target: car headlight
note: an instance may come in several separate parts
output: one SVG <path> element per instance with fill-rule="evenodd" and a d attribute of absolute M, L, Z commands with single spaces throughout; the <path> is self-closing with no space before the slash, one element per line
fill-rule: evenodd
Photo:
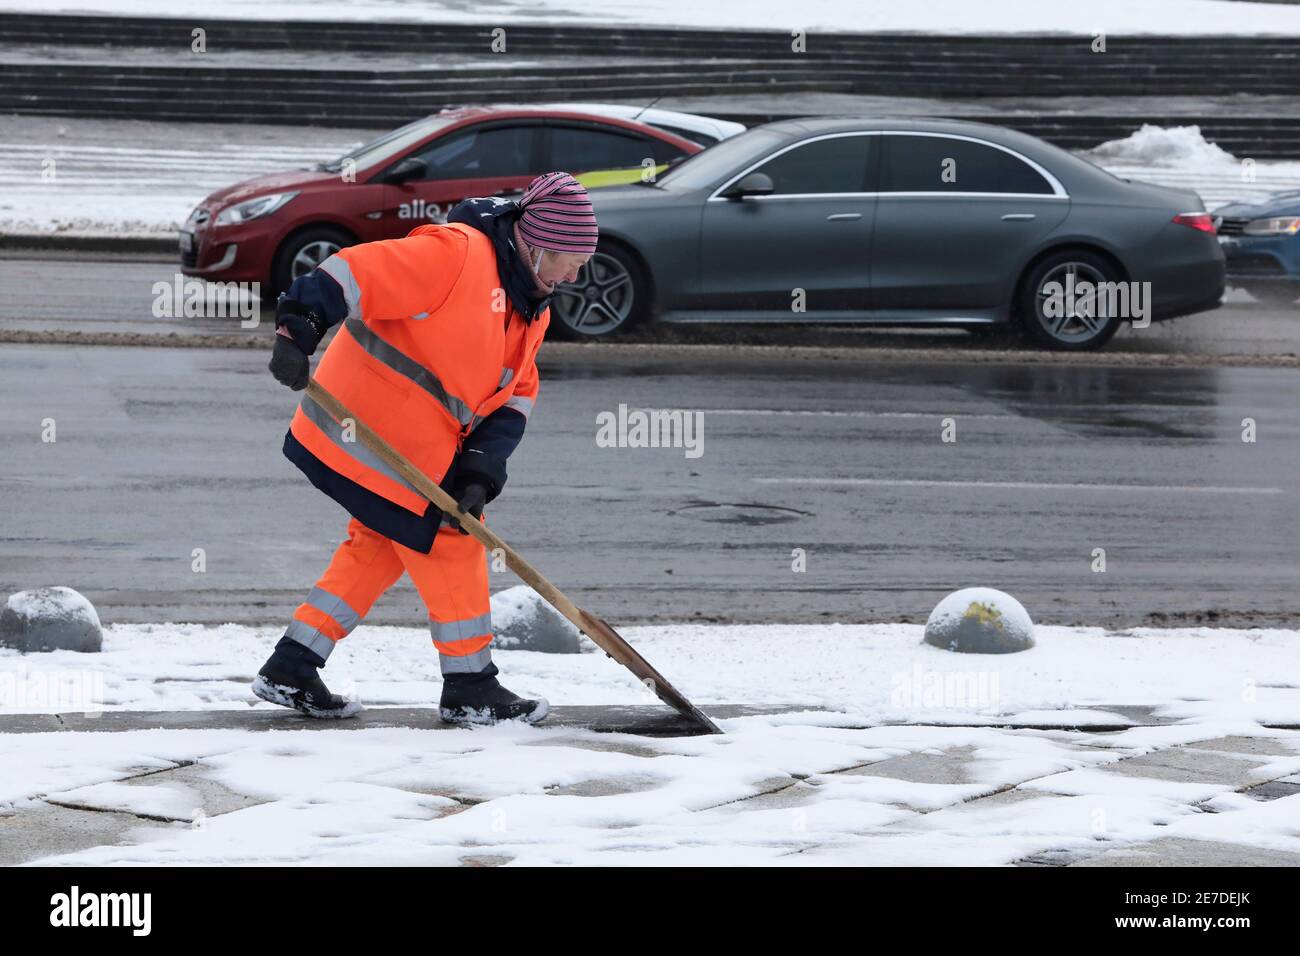
<path fill-rule="evenodd" d="M 1293 235 L 1300 231 L 1300 217 L 1273 217 L 1253 220 L 1247 223 L 1243 229 L 1243 233 L 1249 235 L 1264 236 Z"/>
<path fill-rule="evenodd" d="M 267 195 L 233 205 L 222 210 L 216 217 L 216 225 L 232 224 L 239 224 L 271 214 L 283 206 L 298 194 L 298 191 Z"/>

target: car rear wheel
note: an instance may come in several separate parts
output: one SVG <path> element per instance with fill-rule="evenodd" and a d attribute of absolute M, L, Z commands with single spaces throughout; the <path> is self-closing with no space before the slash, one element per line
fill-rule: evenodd
<path fill-rule="evenodd" d="M 1101 347 L 1115 334 L 1123 318 L 1118 315 L 1104 315 L 1104 298 L 1077 294 L 1071 299 L 1064 294 L 1066 290 L 1079 288 L 1082 283 L 1118 282 L 1123 280 L 1113 263 L 1097 254 L 1081 250 L 1067 250 L 1049 256 L 1033 268 L 1022 287 L 1019 304 L 1020 320 L 1030 339 L 1044 348 L 1067 351 L 1085 351 Z"/>
<path fill-rule="evenodd" d="M 552 301 L 552 321 L 549 328 L 562 338 L 585 340 L 605 339 L 623 332 L 644 319 L 649 309 L 649 289 L 644 270 L 633 256 L 618 246 L 601 245 L 579 272 L 575 282 L 559 285 Z"/>
<path fill-rule="evenodd" d="M 282 292 L 287 291 L 294 280 L 313 271 L 326 259 L 343 248 L 354 243 L 353 238 L 341 230 L 326 226 L 309 228 L 290 237 L 281 247 L 277 254 L 272 273 L 272 286 L 269 297 L 272 301 Z"/>
<path fill-rule="evenodd" d="M 1300 296 L 1300 283 L 1289 282 L 1263 283 L 1258 283 L 1243 284 L 1243 287 L 1253 298 L 1262 303 L 1279 306 L 1285 306 L 1294 303 Z"/>

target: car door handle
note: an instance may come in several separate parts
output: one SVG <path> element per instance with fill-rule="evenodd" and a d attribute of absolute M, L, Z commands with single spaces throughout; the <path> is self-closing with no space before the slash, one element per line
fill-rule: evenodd
<path fill-rule="evenodd" d="M 832 222 L 835 221 L 853 221 L 861 219 L 861 213 L 838 213 L 826 216 L 826 221 Z"/>
<path fill-rule="evenodd" d="M 1024 213 L 1016 213 L 1014 214 L 1005 214 L 1001 216 L 1001 221 L 1028 221 L 1036 219 L 1036 214 Z"/>

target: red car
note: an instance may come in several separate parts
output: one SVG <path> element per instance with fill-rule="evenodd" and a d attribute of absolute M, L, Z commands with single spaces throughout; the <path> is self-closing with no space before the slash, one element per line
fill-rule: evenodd
<path fill-rule="evenodd" d="M 469 108 L 445 111 L 408 124 L 314 169 L 261 176 L 210 194 L 191 214 L 179 233 L 183 274 L 215 281 L 260 282 L 264 297 L 272 299 L 338 249 L 355 243 L 400 237 L 421 223 L 444 221 L 448 210 L 462 199 L 521 191 L 536 174 L 559 169 L 578 175 L 588 171 L 638 168 L 650 160 L 658 167 L 700 151 L 700 145 L 663 130 L 631 121 L 570 111 L 520 108 Z"/>

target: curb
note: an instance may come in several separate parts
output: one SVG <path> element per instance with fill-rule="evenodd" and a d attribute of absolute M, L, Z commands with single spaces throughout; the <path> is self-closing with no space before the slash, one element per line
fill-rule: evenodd
<path fill-rule="evenodd" d="M 0 234 L 0 250 L 41 250 L 96 251 L 120 253 L 153 253 L 178 255 L 178 235 L 173 233 L 158 237 L 146 236 L 128 236 L 57 234 Z"/>
<path fill-rule="evenodd" d="M 118 732 L 155 729 L 185 730 L 230 729 L 253 731 L 352 730 L 383 729 L 444 730 L 458 729 L 457 725 L 442 722 L 437 707 L 366 708 L 353 718 L 341 720 L 316 720 L 282 708 L 259 706 L 243 710 L 169 711 L 111 711 L 0 716 L 0 733 L 89 732 Z M 658 737 L 679 737 L 703 735 L 702 727 L 663 705 L 573 705 L 553 707 L 539 727 Z M 824 708 L 721 704 L 702 707 L 712 718 L 723 719 L 753 716 L 770 716 L 794 712 L 825 712 Z"/>
<path fill-rule="evenodd" d="M 827 360 L 868 364 L 1021 365 L 1151 368 L 1247 368 L 1300 369 L 1300 354 L 1271 355 L 1116 352 L 1067 353 L 992 349 L 946 348 L 849 347 L 675 343 L 579 343 L 548 340 L 543 360 L 597 356 L 604 359 L 645 360 L 688 355 L 767 360 L 779 355 L 782 361 L 814 361 Z M 219 349 L 267 349 L 269 339 L 266 334 L 213 334 L 90 332 L 0 329 L 0 344 Z"/>

